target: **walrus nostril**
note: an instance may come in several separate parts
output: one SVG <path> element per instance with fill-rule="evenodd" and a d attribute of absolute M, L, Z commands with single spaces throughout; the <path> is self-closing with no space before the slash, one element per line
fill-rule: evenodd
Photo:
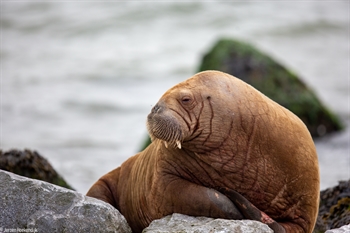
<path fill-rule="evenodd" d="M 161 107 L 157 104 L 152 108 L 151 112 L 154 113 L 156 113 L 160 111 L 161 109 Z"/>

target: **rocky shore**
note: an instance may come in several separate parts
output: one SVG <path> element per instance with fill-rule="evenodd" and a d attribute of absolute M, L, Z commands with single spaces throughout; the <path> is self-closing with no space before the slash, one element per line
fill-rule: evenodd
<path fill-rule="evenodd" d="M 20 176 L 8 171 L 0 170 L 0 204 L 2 211 L 0 218 L 0 232 L 37 232 L 132 232 L 126 221 L 119 211 L 108 204 L 93 198 L 87 197 L 81 193 L 51 184 L 47 182 Z M 152 222 L 143 232 L 147 233 L 160 232 L 164 233 L 177 232 L 273 232 L 268 226 L 259 222 L 248 220 L 227 220 L 202 217 L 194 217 L 178 214 L 174 214 Z M 350 180 L 339 182 L 338 186 L 321 191 L 321 197 L 318 221 L 314 233 L 324 232 L 331 233 L 344 233 L 350 231 Z M 23 151 L 13 150 L 0 154 L 0 167 L 5 168 L 4 164 L 14 160 L 10 155 L 16 157 L 20 154 L 29 154 L 30 161 L 37 161 L 44 159 L 47 163 L 43 163 L 46 168 L 49 164 L 39 153 L 28 150 Z M 40 172 L 40 167 L 35 162 L 36 170 Z M 28 165 L 26 169 L 33 170 Z"/>
<path fill-rule="evenodd" d="M 0 204 L 2 211 L 0 218 L 0 232 L 77 232 L 132 232 L 126 221 L 119 211 L 108 204 L 86 196 L 77 192 L 59 175 L 45 158 L 35 151 L 27 150 L 12 150 L 5 152 L 0 151 Z M 202 58 L 198 71 L 211 70 L 219 70 L 237 77 L 248 83 L 273 100 L 295 113 L 305 124 L 314 138 L 323 136 L 329 133 L 341 130 L 343 126 L 337 115 L 333 113 L 320 101 L 312 90 L 295 74 L 290 70 L 277 62 L 272 58 L 250 45 L 242 42 L 230 39 L 220 39 L 214 45 Z M 174 214 L 152 222 L 149 227 L 144 230 L 145 233 L 156 232 L 246 232 L 273 232 L 268 226 L 259 222 L 248 220 L 227 220 L 202 217 L 194 217 L 178 214 Z M 321 191 L 321 196 L 318 220 L 313 233 L 341 233 L 350 232 L 350 180 L 348 181 L 340 181 L 338 186 Z M 144 144 L 142 150 L 150 144 L 149 137 Z"/>

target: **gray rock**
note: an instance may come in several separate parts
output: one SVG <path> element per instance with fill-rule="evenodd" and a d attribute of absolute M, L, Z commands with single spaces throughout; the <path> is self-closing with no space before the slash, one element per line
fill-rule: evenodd
<path fill-rule="evenodd" d="M 349 225 L 345 225 L 339 228 L 335 229 L 328 230 L 324 233 L 350 233 L 350 223 Z"/>
<path fill-rule="evenodd" d="M 27 232 L 132 232 L 124 217 L 120 214 L 118 210 L 106 203 L 96 199 L 84 196 L 85 195 L 46 182 L 22 177 L 6 171 L 0 170 L 0 207 L 1 211 L 0 218 L 0 232 L 12 231 L 20 232 L 20 230 L 27 229 Z"/>
<path fill-rule="evenodd" d="M 158 220 L 153 221 L 150 226 L 144 229 L 143 233 L 184 233 L 229 233 L 233 232 L 238 233 L 251 233 L 255 232 L 266 233 L 273 233 L 272 229 L 270 229 L 267 225 L 257 221 L 249 220 L 236 220 L 216 219 L 204 217 L 194 217 L 175 213 Z"/>

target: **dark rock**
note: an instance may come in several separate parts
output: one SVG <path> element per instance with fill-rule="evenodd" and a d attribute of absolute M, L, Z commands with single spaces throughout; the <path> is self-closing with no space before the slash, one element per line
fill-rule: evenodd
<path fill-rule="evenodd" d="M 325 215 L 324 218 L 325 222 L 332 228 L 335 228 L 343 226 L 346 224 L 350 223 L 350 196 L 348 197 L 344 197 L 339 200 L 336 205 L 332 206 L 330 210 L 329 214 Z"/>
<path fill-rule="evenodd" d="M 268 227 L 267 225 L 257 221 L 249 220 L 236 220 L 216 219 L 204 217 L 195 217 L 179 214 L 174 213 L 161 219 L 151 222 L 150 226 L 144 229 L 142 233 L 179 233 L 177 232 L 186 233 L 193 233 L 197 232 L 206 233 L 227 233 L 236 232 L 253 233 L 257 232 L 264 233 L 273 233 L 273 230 Z"/>
<path fill-rule="evenodd" d="M 41 180 L 67 188 L 74 190 L 54 169 L 49 162 L 36 151 L 31 151 L 27 149 L 23 151 L 16 150 L 12 150 L 5 152 L 0 151 L 0 169 L 14 173 L 23 176 L 30 178 Z"/>
<path fill-rule="evenodd" d="M 319 219 L 319 224 L 315 228 L 315 232 L 325 232 L 321 230 L 324 230 L 338 228 L 350 223 L 350 180 L 346 181 L 340 181 L 338 186 L 321 191 L 320 196 L 320 203 L 318 221 Z"/>
<path fill-rule="evenodd" d="M 24 232 L 109 232 L 121 232 L 131 233 L 131 230 L 126 221 L 119 211 L 110 205 L 102 201 L 93 198 L 87 197 L 77 192 L 67 189 L 45 182 L 16 175 L 12 173 L 0 170 L 0 204 L 1 208 L 0 221 L 1 232 L 6 230 L 17 229 L 23 230 L 28 229 Z"/>
<path fill-rule="evenodd" d="M 318 215 L 316 224 L 314 228 L 313 233 L 324 233 L 327 229 L 327 227 L 322 218 L 320 215 Z"/>
<path fill-rule="evenodd" d="M 219 70 L 230 74 L 250 84 L 270 98 L 293 112 L 305 123 L 313 137 L 319 137 L 331 132 L 337 131 L 344 128 L 337 116 L 330 112 L 318 99 L 311 89 L 306 86 L 294 73 L 284 67 L 280 64 L 250 45 L 239 41 L 227 39 L 223 39 L 218 41 L 210 51 L 204 55 L 198 71 L 211 70 Z"/>

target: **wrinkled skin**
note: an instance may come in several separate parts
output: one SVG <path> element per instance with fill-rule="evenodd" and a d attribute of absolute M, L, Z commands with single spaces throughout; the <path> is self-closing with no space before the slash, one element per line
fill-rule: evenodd
<path fill-rule="evenodd" d="M 134 232 L 141 232 L 151 221 L 176 212 L 189 215 L 231 219 L 253 219 L 266 223 L 276 232 L 312 232 L 318 211 L 319 193 L 319 174 L 317 156 L 314 144 L 307 129 L 300 119 L 247 84 L 227 74 L 215 71 L 207 71 L 200 73 L 168 90 L 154 107 L 148 117 L 147 126 L 153 142 L 143 151 L 130 158 L 119 167 L 102 177 L 92 186 L 87 195 L 103 200 L 113 205 L 124 215 Z"/>

